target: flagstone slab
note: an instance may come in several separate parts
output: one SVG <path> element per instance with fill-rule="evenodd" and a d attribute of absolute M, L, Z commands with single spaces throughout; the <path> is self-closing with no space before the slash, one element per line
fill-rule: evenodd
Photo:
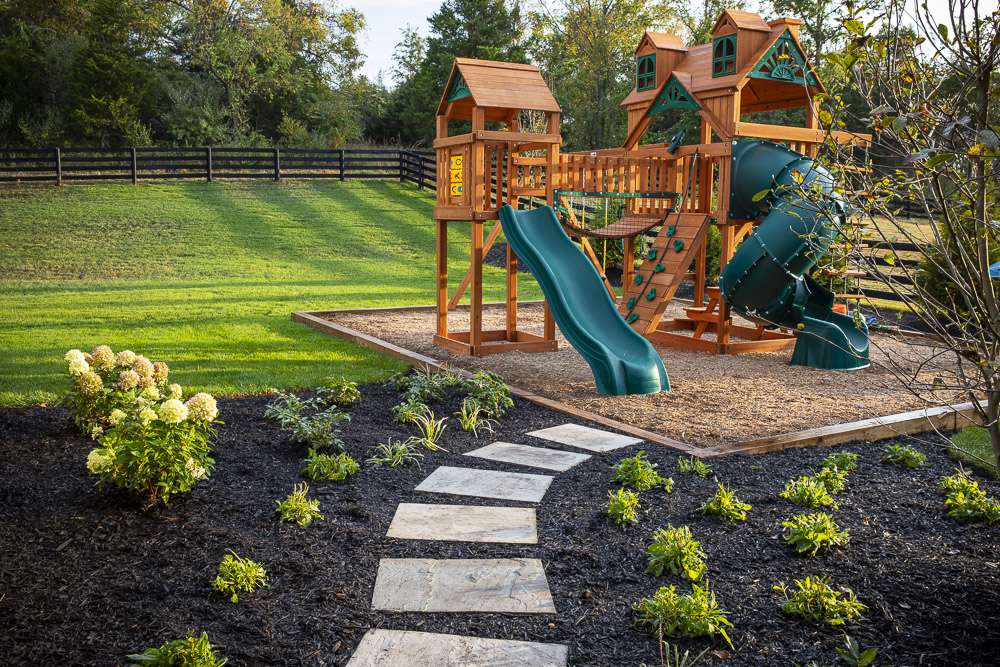
<path fill-rule="evenodd" d="M 415 488 L 419 491 L 527 502 L 540 502 L 554 477 L 546 475 L 506 472 L 446 466 L 440 466 Z"/>
<path fill-rule="evenodd" d="M 590 455 L 500 441 L 492 443 L 481 448 L 465 453 L 466 456 L 470 456 L 519 465 L 533 467 L 562 472 L 590 458 Z"/>
<path fill-rule="evenodd" d="M 595 452 L 603 453 L 643 442 L 641 439 L 601 430 L 577 424 L 570 423 L 526 433 L 527 435 Z"/>
<path fill-rule="evenodd" d="M 423 632 L 380 629 L 372 629 L 365 634 L 347 665 L 351 667 L 566 667 L 568 658 L 568 649 L 565 645 L 484 638 Z"/>
<path fill-rule="evenodd" d="M 397 509 L 386 536 L 398 539 L 533 544 L 538 542 L 535 508 L 490 507 L 478 506 L 401 503 Z"/>
<path fill-rule="evenodd" d="M 541 560 L 537 559 L 431 559 L 388 558 L 380 560 L 371 606 L 375 610 L 399 612 L 480 612 L 538 614 L 556 613 Z"/>

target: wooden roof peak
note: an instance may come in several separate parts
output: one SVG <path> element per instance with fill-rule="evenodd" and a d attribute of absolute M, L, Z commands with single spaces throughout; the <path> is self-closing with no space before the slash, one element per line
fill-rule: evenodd
<path fill-rule="evenodd" d="M 642 47 L 644 42 L 647 41 L 657 49 L 665 50 L 686 51 L 687 49 L 682 39 L 676 35 L 671 33 L 651 31 L 647 30 L 644 34 L 644 38 L 640 42 L 637 51 Z"/>
<path fill-rule="evenodd" d="M 459 114 L 463 116 L 473 106 L 489 109 L 526 110 L 549 112 L 559 112 L 560 108 L 536 65 L 465 58 L 456 58 L 441 97 L 437 113 L 441 115 L 452 115 L 449 110 L 455 111 L 460 109 Z M 461 77 L 460 95 L 452 96 L 457 77 Z"/>
<path fill-rule="evenodd" d="M 714 35 L 727 18 L 739 29 L 755 30 L 766 32 L 771 32 L 771 27 L 762 18 L 759 14 L 752 12 L 734 9 L 726 9 L 721 14 L 713 26 L 712 31 Z"/>

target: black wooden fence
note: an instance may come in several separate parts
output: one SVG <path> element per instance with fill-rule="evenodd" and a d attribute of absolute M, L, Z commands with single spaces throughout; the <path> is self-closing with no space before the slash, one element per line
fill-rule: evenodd
<path fill-rule="evenodd" d="M 407 149 L 370 149 L 366 148 L 334 149 L 233 147 L 144 147 L 111 149 L 75 148 L 0 148 L 0 182 L 49 182 L 59 184 L 76 181 L 139 181 L 167 179 L 198 179 L 210 181 L 217 179 L 389 179 L 412 182 L 421 187 L 435 187 L 436 169 L 433 155 Z"/>

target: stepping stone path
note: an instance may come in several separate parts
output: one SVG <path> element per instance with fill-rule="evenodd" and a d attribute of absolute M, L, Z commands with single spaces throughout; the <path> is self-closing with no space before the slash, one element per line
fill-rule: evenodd
<path fill-rule="evenodd" d="M 386 612 L 556 614 L 556 610 L 541 560 L 529 558 L 461 559 L 383 558 L 380 562 L 372 598 L 372 609 Z M 358 667 L 567 667 L 569 650 L 565 645 L 396 630 L 374 629 L 367 632 L 347 665 Z M 535 508 L 409 503 L 400 503 L 386 537 L 410 540 L 435 540 L 527 544 L 537 543 Z M 548 475 L 441 466 L 416 487 L 416 491 L 536 503 L 541 501 L 554 478 Z M 465 454 L 471 457 L 562 472 L 586 460 L 590 455 L 514 443 L 496 442 Z M 603 454 L 642 441 L 572 423 L 531 432 L 527 435 Z"/>
<path fill-rule="evenodd" d="M 537 544 L 536 512 L 534 508 L 519 508 L 400 503 L 386 536 L 398 539 Z"/>
<path fill-rule="evenodd" d="M 348 663 L 348 667 L 512 667 L 561 667 L 567 664 L 568 649 L 564 645 L 480 638 L 422 632 L 378 629 L 367 631 L 352 658 Z"/>
<path fill-rule="evenodd" d="M 590 458 L 590 455 L 505 442 L 495 442 L 482 448 L 468 452 L 464 455 L 496 461 L 563 472 Z"/>

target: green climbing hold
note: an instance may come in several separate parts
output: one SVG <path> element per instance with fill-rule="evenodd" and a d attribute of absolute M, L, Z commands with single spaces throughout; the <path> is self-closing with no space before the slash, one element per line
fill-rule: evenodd
<path fill-rule="evenodd" d="M 637 313 L 632 313 L 627 317 L 627 322 L 630 324 L 636 321 L 639 317 Z"/>
<path fill-rule="evenodd" d="M 684 246 L 684 242 L 680 239 L 676 239 L 674 242 L 673 246 L 675 251 L 679 253 L 683 250 Z"/>
<path fill-rule="evenodd" d="M 657 250 L 655 247 L 651 247 L 647 252 L 647 256 L 649 260 L 653 260 L 657 258 Z"/>
<path fill-rule="evenodd" d="M 634 284 L 637 285 L 641 285 L 643 281 L 642 275 L 638 273 L 637 272 L 634 278 Z"/>
<path fill-rule="evenodd" d="M 656 273 L 662 272 L 666 269 L 662 263 L 657 263 L 653 269 L 653 272 Z"/>
<path fill-rule="evenodd" d="M 652 301 L 656 296 L 656 291 L 655 287 L 651 287 L 647 290 L 646 295 L 646 300 L 648 301 Z"/>
<path fill-rule="evenodd" d="M 627 307 L 630 311 L 633 309 L 636 303 L 636 297 L 632 297 L 628 299 L 627 303 Z"/>
<path fill-rule="evenodd" d="M 668 237 L 672 237 L 674 236 L 676 232 L 676 228 L 674 224 L 669 224 L 667 230 L 667 235 Z"/>

